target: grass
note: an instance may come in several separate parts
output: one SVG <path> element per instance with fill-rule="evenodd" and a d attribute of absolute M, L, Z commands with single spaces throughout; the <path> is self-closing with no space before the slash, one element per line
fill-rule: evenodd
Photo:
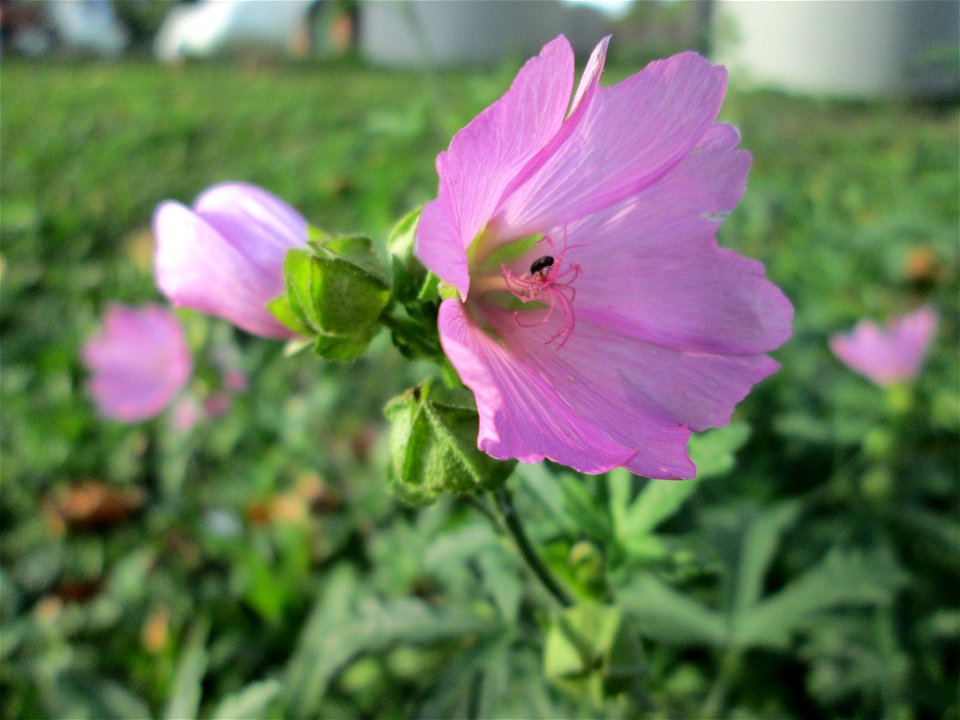
<path fill-rule="evenodd" d="M 571 553 L 585 541 L 603 550 L 609 591 L 627 608 L 647 652 L 643 673 L 628 696 L 612 695 L 597 709 L 570 678 L 543 679 L 543 624 L 558 628 L 536 610 L 541 596 L 475 513 L 451 501 L 417 512 L 398 505 L 387 492 L 384 402 L 426 372 L 401 361 L 382 336 L 368 358 L 351 365 L 325 365 L 307 356 L 291 358 L 205 317 L 183 315 L 200 367 L 190 391 L 202 398 L 217 388 L 216 348 L 235 349 L 252 385 L 225 417 L 181 438 L 162 419 L 131 428 L 98 420 L 84 394 L 79 348 L 111 300 L 134 304 L 158 300 L 150 269 L 149 215 L 165 197 L 187 202 L 208 185 L 228 179 L 252 181 L 287 199 L 316 225 L 332 231 L 363 230 L 381 241 L 395 219 L 436 192 L 435 157 L 456 130 L 505 89 L 514 71 L 421 74 L 372 70 L 353 62 L 292 66 L 34 64 L 4 59 L 0 124 L 2 440 L 0 620 L 3 717 L 234 714 L 244 701 L 254 715 L 386 717 L 405 715 L 558 716 L 631 715 L 639 692 L 663 715 L 956 717 L 960 627 L 955 599 L 960 532 L 958 479 L 958 114 L 956 108 L 830 102 L 732 90 L 723 117 L 738 126 L 755 160 L 745 198 L 721 229 L 721 243 L 759 260 L 797 306 L 794 339 L 775 355 L 784 367 L 744 402 L 736 417 L 753 428 L 730 469 L 702 482 L 643 546 L 617 537 L 608 513 L 623 479 L 569 479 L 556 469 L 518 471 L 520 509 L 554 571 L 579 588 Z M 875 388 L 833 360 L 826 339 L 862 317 L 880 318 L 931 303 L 942 317 L 936 348 L 907 398 Z M 132 490 L 112 516 L 83 516 L 80 480 L 113 493 Z M 781 624 L 762 630 L 735 613 L 777 596 Z M 744 635 L 697 634 L 741 617 Z M 759 596 L 738 597 L 748 568 Z"/>

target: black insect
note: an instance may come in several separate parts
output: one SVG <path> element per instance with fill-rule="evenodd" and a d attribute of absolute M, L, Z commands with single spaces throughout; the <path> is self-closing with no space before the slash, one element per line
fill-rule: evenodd
<path fill-rule="evenodd" d="M 545 255 L 534 260 L 530 267 L 530 275 L 538 275 L 542 277 L 546 275 L 549 269 L 553 266 L 555 261 L 553 257 L 549 255 Z"/>

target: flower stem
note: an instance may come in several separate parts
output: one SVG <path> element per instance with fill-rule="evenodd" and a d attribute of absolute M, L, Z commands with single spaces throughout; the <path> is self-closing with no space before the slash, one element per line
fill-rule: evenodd
<path fill-rule="evenodd" d="M 570 595 L 560 584 L 537 554 L 524 529 L 515 508 L 511 494 L 504 486 L 494 492 L 496 502 L 508 531 L 512 537 L 521 555 L 530 568 L 553 597 L 564 607 L 571 607 L 574 603 Z"/>

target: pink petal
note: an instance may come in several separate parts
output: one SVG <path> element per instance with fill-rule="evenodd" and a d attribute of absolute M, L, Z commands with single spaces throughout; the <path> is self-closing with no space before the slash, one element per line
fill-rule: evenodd
<path fill-rule="evenodd" d="M 197 213 L 172 200 L 161 204 L 154 213 L 153 226 L 156 240 L 155 273 L 158 286 L 174 304 L 221 317 L 254 334 L 275 338 L 291 338 L 294 334 L 278 322 L 266 308 L 266 304 L 283 293 L 283 261 L 287 249 L 306 243 L 306 224 L 292 209 L 281 207 L 279 199 L 265 200 L 265 193 L 237 192 L 238 185 L 216 188 L 200 196 Z"/>
<path fill-rule="evenodd" d="M 605 64 L 606 52 L 609 44 L 610 36 L 606 36 L 595 47 L 587 64 L 572 103 L 569 115 L 571 117 L 576 116 L 582 104 L 588 104 L 592 101 L 592 97 L 599 85 L 599 79 Z"/>
<path fill-rule="evenodd" d="M 510 182 L 500 197 L 508 198 L 551 160 L 577 130 L 591 105 L 599 89 L 599 81 L 605 62 L 606 52 L 609 41 L 609 35 L 596 46 L 585 69 L 573 101 L 570 112 L 558 131 L 542 149 L 528 161 L 520 171 Z M 499 239 L 505 241 L 513 239 L 510 233 L 500 233 L 495 221 L 491 225 L 494 235 L 500 235 Z"/>
<path fill-rule="evenodd" d="M 850 335 L 839 334 L 832 336 L 829 343 L 832 351 L 839 359 L 853 369 L 879 385 L 885 386 L 893 383 L 912 379 L 917 375 L 934 337 L 938 323 L 937 317 L 932 308 L 923 307 L 912 313 L 892 320 L 886 330 L 869 321 L 860 321 Z"/>
<path fill-rule="evenodd" d="M 174 431 L 179 434 L 183 434 L 188 432 L 200 422 L 203 417 L 203 412 L 196 398 L 186 394 L 174 403 L 171 415 L 171 425 Z"/>
<path fill-rule="evenodd" d="M 780 346 L 791 334 L 793 307 L 778 288 L 766 279 L 762 264 L 716 246 L 715 233 L 721 218 L 735 207 L 744 189 L 750 154 L 736 149 L 737 132 L 727 126 L 716 126 L 705 138 L 703 143 L 665 176 L 633 198 L 568 227 L 569 262 L 578 262 L 583 269 L 576 283 L 577 296 L 576 313 L 578 322 L 594 323 L 648 343 L 686 351 L 741 354 L 766 352 Z"/>
<path fill-rule="evenodd" d="M 641 190 L 661 177 L 694 148 L 714 122 L 725 92 L 726 72 L 694 53 L 684 53 L 653 63 L 642 71 L 615 86 L 599 89 L 575 131 L 539 170 L 505 200 L 491 223 L 502 232 L 507 229 L 512 237 L 522 237 L 558 224 L 568 223 L 608 207 Z"/>
<path fill-rule="evenodd" d="M 515 458 L 529 463 L 548 458 L 586 473 L 600 473 L 621 465 L 648 477 L 673 478 L 692 477 L 696 471 L 684 448 L 690 432 L 684 424 L 671 421 L 636 403 L 624 384 L 584 374 L 582 366 L 563 361 L 573 357 L 572 353 L 559 354 L 551 347 L 525 344 L 522 349 L 506 347 L 478 327 L 456 300 L 445 300 L 440 307 L 439 323 L 442 345 L 464 383 L 474 391 L 480 416 L 479 449 L 499 459 Z"/>
<path fill-rule="evenodd" d="M 190 376 L 192 362 L 181 325 L 173 314 L 158 306 L 136 308 L 114 305 L 108 309 L 102 333 L 88 340 L 83 349 L 83 358 L 91 373 L 90 392 L 102 415 L 128 422 L 133 422 L 149 418 L 161 412 L 183 388 Z"/>
<path fill-rule="evenodd" d="M 551 325 L 529 328 L 518 327 L 511 314 L 503 313 L 498 319 L 487 318 L 493 328 L 512 351 L 534 358 L 544 367 L 565 368 L 562 372 L 587 381 L 610 403 L 617 402 L 665 421 L 687 425 L 695 431 L 726 425 L 736 404 L 746 396 L 752 386 L 775 371 L 779 364 L 762 354 L 730 354 L 701 352 L 660 347 L 625 335 L 617 330 L 595 325 L 578 317 L 573 334 L 562 348 L 546 342 L 555 330 Z"/>
<path fill-rule="evenodd" d="M 507 92 L 460 131 L 452 140 L 448 150 L 437 157 L 437 167 L 441 180 L 437 199 L 424 208 L 418 228 L 417 254 L 427 267 L 443 279 L 459 288 L 464 297 L 470 287 L 465 250 L 485 226 L 508 184 L 523 167 L 554 135 L 560 126 L 569 101 L 573 76 L 573 54 L 567 40 L 561 35 L 544 46 L 540 54 L 526 63 Z"/>
<path fill-rule="evenodd" d="M 279 198 L 254 185 L 242 183 L 224 183 L 210 187 L 198 197 L 194 204 L 195 211 L 225 238 L 234 239 L 234 246 L 250 263 L 273 278 L 278 270 L 282 273 L 283 260 L 288 249 L 305 246 L 308 230 L 307 222 L 297 211 Z"/>

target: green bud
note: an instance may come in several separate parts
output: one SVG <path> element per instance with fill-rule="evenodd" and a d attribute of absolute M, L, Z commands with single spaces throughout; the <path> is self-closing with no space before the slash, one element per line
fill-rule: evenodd
<path fill-rule="evenodd" d="M 478 418 L 472 394 L 463 387 L 453 390 L 433 381 L 428 381 L 392 399 L 385 408 L 385 413 L 391 424 L 391 479 L 393 487 L 402 499 L 413 504 L 428 504 L 444 493 L 463 494 L 481 493 L 499 488 L 510 474 L 515 463 L 496 460 L 477 449 Z"/>
<path fill-rule="evenodd" d="M 912 409 L 914 402 L 914 391 L 912 385 L 905 383 L 897 383 L 887 387 L 885 395 L 887 409 L 892 416 L 901 416 L 906 414 Z"/>
<path fill-rule="evenodd" d="M 589 603 L 561 611 L 554 616 L 545 643 L 545 674 L 551 681 L 578 699 L 591 701 L 595 706 L 601 706 L 605 698 L 622 692 L 630 687 L 644 673 L 645 663 L 641 641 L 619 607 Z"/>
<path fill-rule="evenodd" d="M 862 443 L 865 454 L 869 457 L 878 460 L 882 460 L 889 457 L 894 447 L 894 438 L 890 432 L 883 428 L 872 428 L 865 436 Z"/>
<path fill-rule="evenodd" d="M 930 416 L 931 423 L 934 428 L 950 431 L 957 431 L 960 427 L 960 397 L 946 388 L 935 393 L 932 399 Z"/>
<path fill-rule="evenodd" d="M 577 583 L 592 597 L 599 598 L 607 592 L 606 567 L 606 562 L 601 551 L 591 542 L 584 540 L 573 545 L 569 552 L 569 560 Z"/>
<path fill-rule="evenodd" d="M 269 308 L 280 321 L 300 334 L 317 336 L 315 350 L 324 357 L 334 360 L 352 360 L 362 354 L 376 330 L 380 314 L 390 300 L 390 285 L 385 271 L 375 253 L 370 239 L 360 236 L 332 236 L 312 229 L 307 249 L 292 249 L 286 254 L 284 266 L 285 295 L 269 304 Z"/>
<path fill-rule="evenodd" d="M 893 479 L 889 470 L 881 466 L 877 466 L 872 468 L 864 474 L 861 480 L 861 490 L 865 496 L 876 502 L 880 502 L 889 499 L 893 486 Z"/>
<path fill-rule="evenodd" d="M 382 319 L 391 331 L 394 344 L 405 357 L 412 359 L 427 357 L 432 358 L 442 357 L 437 327 L 437 314 L 439 306 L 439 298 L 435 288 L 439 278 L 426 270 L 415 254 L 416 234 L 421 208 L 417 208 L 399 221 L 390 232 L 387 243 L 395 302 Z"/>

